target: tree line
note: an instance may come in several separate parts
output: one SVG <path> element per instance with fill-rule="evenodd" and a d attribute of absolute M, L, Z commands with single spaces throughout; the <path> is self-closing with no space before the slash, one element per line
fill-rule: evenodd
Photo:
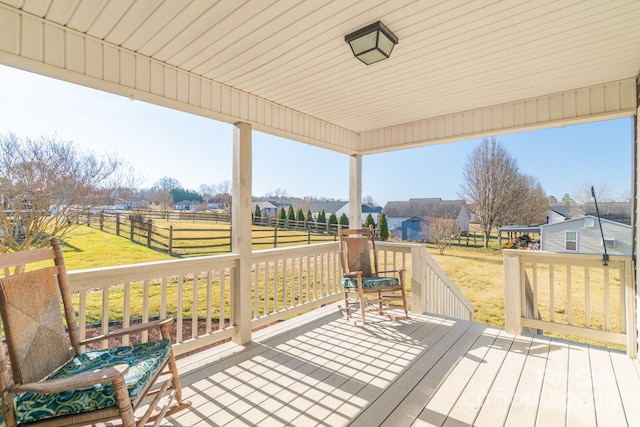
<path fill-rule="evenodd" d="M 324 208 L 320 211 L 315 219 L 310 209 L 308 209 L 305 215 L 301 207 L 294 211 L 293 204 L 286 207 L 280 207 L 276 213 L 272 213 L 267 216 L 263 214 L 258 204 L 256 204 L 252 217 L 253 223 L 257 225 L 271 223 L 269 220 L 276 219 L 278 225 L 284 228 L 297 229 L 301 227 L 305 229 L 311 229 L 315 231 L 322 231 L 335 230 L 339 226 L 349 229 L 349 219 L 344 212 L 339 219 L 335 213 L 330 213 L 328 219 Z M 378 218 L 378 225 L 370 212 L 365 219 L 363 227 L 367 228 L 371 226 L 377 229 L 377 235 L 380 240 L 388 240 L 389 236 L 388 224 L 385 216 L 382 212 Z"/>

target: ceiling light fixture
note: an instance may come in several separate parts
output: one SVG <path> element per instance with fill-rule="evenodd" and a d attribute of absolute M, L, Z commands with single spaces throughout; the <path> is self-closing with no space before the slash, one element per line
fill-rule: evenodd
<path fill-rule="evenodd" d="M 389 57 L 394 47 L 398 42 L 398 39 L 382 22 L 378 21 L 345 36 L 345 40 L 350 46 L 356 58 L 357 58 L 367 65 L 369 65 Z"/>

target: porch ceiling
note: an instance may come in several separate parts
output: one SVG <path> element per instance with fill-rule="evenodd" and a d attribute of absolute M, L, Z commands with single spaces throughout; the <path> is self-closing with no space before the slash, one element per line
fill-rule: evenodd
<path fill-rule="evenodd" d="M 346 152 L 373 152 L 530 127 L 632 114 L 635 106 L 635 80 L 640 70 L 640 1 L 613 0 L 604 2 L 561 1 L 462 1 L 364 0 L 359 2 L 278 0 L 244 1 L 173 1 L 151 0 L 123 1 L 95 0 L 40 1 L 0 0 L 0 22 L 5 23 L 5 43 L 0 43 L 0 62 L 122 94 L 135 93 L 137 98 L 228 121 L 243 120 L 255 123 L 256 128 Z M 238 107 L 225 111 L 200 111 L 201 106 L 178 106 L 166 92 L 153 94 L 153 63 L 211 82 L 215 87 L 239 96 Z M 70 59 L 47 61 L 47 42 L 63 36 L 66 51 L 75 49 L 69 33 L 100 43 L 84 43 L 83 61 L 97 55 L 109 62 L 106 45 L 118 50 L 121 70 L 126 64 L 125 52 L 135 56 L 136 83 L 122 78 L 109 79 L 105 72 L 91 78 L 152 93 L 156 98 L 86 80 L 87 64 L 74 71 Z M 390 59 L 367 67 L 353 57 L 343 35 L 380 19 L 400 38 Z M 563 109 L 575 101 L 560 98 L 584 89 L 593 103 L 593 90 L 612 88 L 623 100 L 614 106 L 592 107 L 584 114 L 568 111 L 554 115 L 554 95 Z M 268 102 L 282 121 L 294 121 L 290 127 L 241 113 L 253 104 L 242 105 L 243 98 Z M 29 57 L 24 44 L 39 44 L 43 39 L 41 51 Z M 58 31 L 30 29 L 32 19 L 45 28 L 49 24 Z M 535 119 L 526 111 L 518 119 L 518 104 L 535 111 Z M 332 137 L 320 135 L 319 126 L 331 126 Z M 139 58 L 147 58 L 152 64 L 148 69 L 140 67 Z M 490 117 L 485 113 L 496 106 L 507 106 Z M 604 105 L 611 101 L 611 95 L 604 94 Z M 32 60 L 47 65 L 35 68 Z M 143 84 L 146 74 L 151 83 Z"/>

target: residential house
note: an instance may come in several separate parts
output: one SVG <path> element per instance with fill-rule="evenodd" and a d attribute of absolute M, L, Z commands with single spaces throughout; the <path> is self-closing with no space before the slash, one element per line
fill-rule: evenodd
<path fill-rule="evenodd" d="M 273 215 L 277 214 L 278 207 L 272 203 L 267 201 L 260 202 L 252 202 L 252 212 L 255 212 L 257 206 L 259 207 L 260 211 L 262 217 L 267 218 Z"/>
<path fill-rule="evenodd" d="M 346 205 L 349 203 L 345 201 L 302 201 L 300 202 L 296 202 L 292 204 L 295 213 L 298 209 L 302 209 L 305 216 L 310 209 L 313 219 L 316 220 L 319 213 L 324 210 L 327 220 L 332 213 L 339 217 L 337 213 L 339 211 Z M 284 206 L 288 208 L 288 204 Z"/>
<path fill-rule="evenodd" d="M 547 219 L 546 223 L 549 224 L 565 221 L 575 215 L 575 206 L 565 205 L 554 205 L 550 206 L 547 212 Z"/>
<path fill-rule="evenodd" d="M 455 219 L 458 224 L 459 232 L 463 234 L 468 233 L 470 218 L 464 200 L 443 200 L 440 198 L 413 198 L 406 201 L 391 201 L 386 204 L 382 211 L 386 216 L 388 225 L 393 237 L 401 237 L 404 233 L 402 232 L 403 222 L 408 221 L 406 227 L 416 230 L 418 225 L 421 221 L 415 220 L 416 217 L 425 219 L 432 218 L 450 218 Z M 426 236 L 422 236 L 415 240 L 427 240 Z"/>
<path fill-rule="evenodd" d="M 378 217 L 382 210 L 382 206 L 373 206 L 362 204 L 361 216 L 363 224 L 370 213 L 376 225 L 378 224 Z M 336 212 L 335 212 L 337 217 L 340 218 L 344 213 L 348 218 L 349 214 L 349 203 L 347 203 Z"/>
<path fill-rule="evenodd" d="M 431 239 L 427 231 L 427 228 L 429 223 L 429 219 L 416 216 L 402 222 L 401 227 L 394 229 L 393 236 L 401 238 L 404 241 L 421 241 L 430 242 Z"/>
<path fill-rule="evenodd" d="M 115 198 L 115 208 L 120 210 L 141 209 L 147 209 L 149 206 L 149 202 L 147 198 L 139 197 L 141 198 Z"/>
<path fill-rule="evenodd" d="M 602 242 L 604 237 L 607 253 L 611 255 L 632 255 L 632 229 L 630 225 L 605 219 L 598 220 L 596 216 L 589 215 L 582 217 L 574 218 L 551 224 L 541 225 L 541 251 L 588 254 L 602 254 L 604 250 Z M 600 222 L 602 226 L 602 234 L 600 227 Z"/>
<path fill-rule="evenodd" d="M 181 211 L 186 211 L 193 210 L 194 206 L 194 202 L 188 200 L 184 200 L 174 204 L 174 210 Z"/>

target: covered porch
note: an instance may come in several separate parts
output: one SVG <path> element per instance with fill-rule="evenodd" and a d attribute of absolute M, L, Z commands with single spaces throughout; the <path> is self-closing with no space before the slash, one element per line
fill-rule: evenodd
<path fill-rule="evenodd" d="M 349 157 L 349 223 L 361 224 L 363 157 L 371 154 L 521 131 L 638 115 L 640 3 L 618 0 L 595 5 L 576 2 L 456 2 L 364 1 L 351 5 L 340 2 L 106 2 L 63 2 L 0 0 L 0 63 L 150 103 L 234 124 L 232 250 L 230 255 L 70 273 L 70 282 L 77 293 L 81 331 L 97 317 L 104 329 L 110 323 L 114 292 L 123 293 L 121 310 L 125 327 L 133 319 L 176 314 L 176 353 L 184 354 L 230 338 L 234 342 L 181 359 L 183 382 L 195 407 L 169 422 L 173 425 L 332 425 L 429 425 L 639 425 L 640 417 L 630 400 L 639 385 L 636 360 L 618 352 L 567 342 L 517 335 L 524 326 L 539 327 L 541 319 L 527 312 L 525 269 L 512 262 L 504 285 L 517 287 L 504 304 L 515 335 L 473 322 L 473 308 L 419 246 L 386 244 L 387 263 L 411 269 L 411 320 L 406 322 L 375 321 L 365 327 L 344 325 L 336 307 L 340 297 L 334 244 L 270 251 L 251 251 L 252 131 L 257 130 L 340 152 Z M 390 60 L 366 67 L 352 56 L 343 36 L 381 18 L 401 39 Z M 616 337 L 633 356 L 637 347 L 636 269 L 631 259 L 624 261 L 625 282 L 620 288 L 623 325 Z M 102 313 L 87 313 L 87 298 L 101 295 Z M 256 332 L 252 330 L 325 305 L 321 309 Z M 637 230 L 638 182 L 633 182 L 634 226 Z M 177 301 L 167 301 L 168 288 L 176 289 Z M 207 302 L 215 291 L 219 295 L 217 308 Z M 638 168 L 637 131 L 632 163 Z M 151 302 L 160 295 L 157 311 Z"/>

